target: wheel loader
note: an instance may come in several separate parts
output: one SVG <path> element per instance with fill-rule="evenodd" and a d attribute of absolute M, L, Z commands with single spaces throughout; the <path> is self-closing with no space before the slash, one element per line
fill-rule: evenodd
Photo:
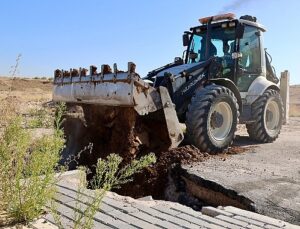
<path fill-rule="evenodd" d="M 246 15 L 237 19 L 234 14 L 229 13 L 199 19 L 200 24 L 185 32 L 182 38 L 185 49 L 182 58 L 176 57 L 173 62 L 149 72 L 147 76 L 141 77 L 136 71 L 136 64 L 129 62 L 127 71 L 120 71 L 115 63 L 112 68 L 108 65 L 104 65 L 98 70 L 96 66 L 90 66 L 89 70 L 84 68 L 66 70 L 56 70 L 54 76 L 53 100 L 65 102 L 68 108 L 64 124 L 64 128 L 67 139 L 67 146 L 64 152 L 64 157 L 75 155 L 90 142 L 96 150 L 84 160 L 92 160 L 110 153 L 120 153 L 126 158 L 135 157 L 138 153 L 143 152 L 160 150 L 160 152 L 176 147 L 183 141 L 193 145 L 206 152 L 220 152 L 227 149 L 233 142 L 238 122 L 246 125 L 250 138 L 261 143 L 273 142 L 279 135 L 283 117 L 283 105 L 275 71 L 271 64 L 271 57 L 265 50 L 263 40 L 263 33 L 267 30 L 252 16 Z"/>

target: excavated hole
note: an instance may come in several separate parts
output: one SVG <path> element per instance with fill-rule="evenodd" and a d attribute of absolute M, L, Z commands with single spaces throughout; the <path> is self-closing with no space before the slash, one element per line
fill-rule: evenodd
<path fill-rule="evenodd" d="M 191 207 L 195 210 L 200 210 L 204 206 L 212 206 L 216 207 L 221 206 L 232 206 L 251 211 L 255 211 L 254 203 L 249 199 L 245 197 L 240 195 L 234 190 L 227 189 L 219 184 L 209 180 L 207 180 L 193 174 L 190 174 L 178 164 L 170 168 L 168 176 L 169 181 L 167 186 L 165 190 L 165 199 L 171 201 L 178 202 L 184 205 Z"/>
<path fill-rule="evenodd" d="M 180 203 L 191 207 L 196 210 L 200 210 L 202 206 L 210 205 L 211 206 L 230 205 L 249 210 L 254 210 L 253 203 L 245 197 L 238 195 L 235 191 L 226 189 L 215 183 L 190 174 L 180 166 L 183 164 L 190 164 L 203 161 L 215 156 L 207 153 L 200 152 L 199 148 L 189 145 L 184 145 L 174 149 L 167 150 L 169 144 L 166 131 L 156 132 L 165 129 L 161 126 L 166 124 L 160 121 L 162 113 L 157 112 L 146 119 L 139 117 L 131 108 L 110 108 L 95 106 L 76 106 L 68 103 L 69 109 L 63 127 L 67 137 L 67 146 L 63 153 L 64 156 L 76 156 L 76 152 L 78 152 L 90 143 L 93 143 L 93 149 L 81 152 L 78 162 L 82 165 L 88 166 L 92 172 L 87 178 L 88 180 L 93 177 L 94 167 L 99 157 L 104 158 L 111 153 L 116 153 L 122 156 L 124 160 L 123 165 L 150 152 L 155 152 L 158 162 L 154 165 L 145 169 L 142 173 L 136 174 L 133 178 L 134 181 L 123 185 L 120 189 L 112 190 L 121 195 L 139 198 L 147 196 L 151 196 L 155 199 L 160 200 L 166 200 Z M 240 153 L 246 150 L 239 147 L 233 147 L 229 153 Z M 226 158 L 228 154 L 217 155 Z M 71 163 L 71 168 L 76 166 Z"/>

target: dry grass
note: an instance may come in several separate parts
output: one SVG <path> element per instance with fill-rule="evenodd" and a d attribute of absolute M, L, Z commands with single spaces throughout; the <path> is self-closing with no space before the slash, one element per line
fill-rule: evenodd
<path fill-rule="evenodd" d="M 22 106 L 22 103 L 28 103 L 43 101 L 47 101 L 51 100 L 52 86 L 52 82 L 48 80 L 34 79 L 17 78 L 13 79 L 8 77 L 0 77 L 0 99 L 3 99 L 9 97 L 7 96 L 12 97 L 16 99 Z M 9 92 L 10 88 L 12 90 Z"/>
<path fill-rule="evenodd" d="M 13 78 L 7 77 L 0 77 L 0 102 L 1 106 L 0 113 L 0 133 L 3 126 L 4 120 L 11 119 L 16 114 L 27 117 L 31 115 L 32 110 L 36 110 L 41 109 L 42 105 L 47 102 L 51 101 L 52 97 L 52 85 L 51 81 L 47 80 L 37 79 Z"/>

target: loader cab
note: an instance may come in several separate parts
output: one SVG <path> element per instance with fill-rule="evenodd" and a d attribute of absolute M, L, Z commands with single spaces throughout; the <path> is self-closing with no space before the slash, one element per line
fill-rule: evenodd
<path fill-rule="evenodd" d="M 247 92 L 250 86 L 255 79 L 260 76 L 266 77 L 266 64 L 265 53 L 263 45 L 263 33 L 265 30 L 254 22 L 249 21 L 241 19 L 239 23 L 243 23 L 244 28 L 244 32 L 242 37 L 238 41 L 238 47 L 237 52 L 239 56 L 236 60 L 237 63 L 235 76 L 236 82 L 235 82 L 238 88 L 241 92 Z"/>
<path fill-rule="evenodd" d="M 240 92 L 247 92 L 251 84 L 258 76 L 262 76 L 266 77 L 266 57 L 263 45 L 262 35 L 265 30 L 260 24 L 256 23 L 256 18 L 249 16 L 244 16 L 239 19 L 228 18 L 215 22 L 211 20 L 204 20 L 204 24 L 190 29 L 190 32 L 185 32 L 183 40 L 187 48 L 185 59 L 186 64 L 187 63 L 205 62 L 214 57 L 222 66 L 222 77 L 232 80 L 237 86 Z"/>

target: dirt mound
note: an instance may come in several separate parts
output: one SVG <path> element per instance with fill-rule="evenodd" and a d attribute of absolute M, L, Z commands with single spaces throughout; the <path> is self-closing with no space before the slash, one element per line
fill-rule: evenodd
<path fill-rule="evenodd" d="M 123 159 L 124 163 L 129 163 L 133 159 L 144 155 L 150 152 L 161 152 L 168 149 L 169 143 L 168 136 L 162 122 L 158 117 L 156 122 L 154 113 L 150 120 L 143 120 L 143 117 L 138 116 L 133 108 L 118 108 L 93 105 L 84 105 L 80 106 L 68 104 L 68 110 L 63 127 L 67 140 L 65 149 L 63 153 L 63 157 L 70 155 L 75 155 L 86 146 L 92 143 L 93 147 L 92 153 L 88 152 L 82 152 L 79 161 L 80 164 L 90 166 L 96 164 L 99 157 L 104 158 L 112 153 L 119 154 Z"/>
<path fill-rule="evenodd" d="M 202 161 L 206 160 L 210 157 L 209 154 L 200 152 L 199 148 L 189 145 L 176 148 L 166 151 L 156 153 L 157 157 L 157 163 L 153 166 L 148 168 L 142 173 L 134 176 L 134 181 L 124 185 L 121 189 L 115 190 L 114 191 L 120 194 L 137 198 L 150 195 L 157 199 L 164 199 L 166 186 L 168 182 L 168 171 L 173 164 L 188 164 L 192 162 Z"/>
<path fill-rule="evenodd" d="M 168 181 L 168 177 L 169 169 L 175 164 L 192 164 L 192 162 L 200 162 L 214 156 L 207 153 L 203 153 L 196 147 L 189 145 L 179 147 L 169 150 L 170 144 L 164 121 L 160 112 L 145 116 L 139 116 L 133 108 L 108 107 L 93 105 L 84 105 L 80 106 L 72 104 L 68 104 L 68 112 L 63 126 L 67 139 L 66 147 L 63 153 L 63 157 L 66 158 L 71 155 L 75 155 L 91 143 L 93 146 L 91 150 L 86 150 L 81 153 L 78 161 L 80 165 L 88 166 L 92 173 L 88 175 L 87 179 L 92 178 L 98 158 L 106 158 L 109 154 L 114 153 L 120 155 L 123 159 L 122 165 L 129 163 L 134 159 L 138 158 L 151 152 L 155 153 L 157 160 L 156 164 L 146 169 L 141 173 L 134 176 L 133 181 L 122 186 L 121 189 L 113 190 L 119 194 L 138 198 L 150 195 L 157 199 L 164 199 L 165 192 Z M 225 153 L 218 154 L 222 160 L 226 160 L 227 155 L 245 152 L 241 147 L 232 147 Z M 73 168 L 75 168 L 77 164 L 72 164 Z"/>
<path fill-rule="evenodd" d="M 80 106 L 76 105 L 68 104 L 68 110 L 63 127 L 67 138 L 66 147 L 63 153 L 63 158 L 67 158 L 71 155 L 77 158 L 77 153 L 92 142 L 94 148 L 82 152 L 78 160 L 79 164 L 88 166 L 92 173 L 88 175 L 88 179 L 93 177 L 94 166 L 97 162 L 98 158 L 106 158 L 109 154 L 114 153 L 119 154 L 123 159 L 123 165 L 129 163 L 133 160 L 151 152 L 155 153 L 157 158 L 157 163 L 153 166 L 148 168 L 142 173 L 135 176 L 134 181 L 124 186 L 119 190 L 113 190 L 123 195 L 128 195 L 136 198 L 148 195 L 152 195 L 155 199 L 163 199 L 164 191 L 167 179 L 168 168 L 175 163 L 189 163 L 195 161 L 202 161 L 208 158 L 208 154 L 200 152 L 198 148 L 191 146 L 184 146 L 169 150 L 170 143 L 164 122 L 159 112 L 149 115 L 146 117 L 140 116 L 131 108 L 116 108 L 93 105 L 84 105 Z M 76 164 L 72 163 L 71 169 L 76 167 Z"/>

